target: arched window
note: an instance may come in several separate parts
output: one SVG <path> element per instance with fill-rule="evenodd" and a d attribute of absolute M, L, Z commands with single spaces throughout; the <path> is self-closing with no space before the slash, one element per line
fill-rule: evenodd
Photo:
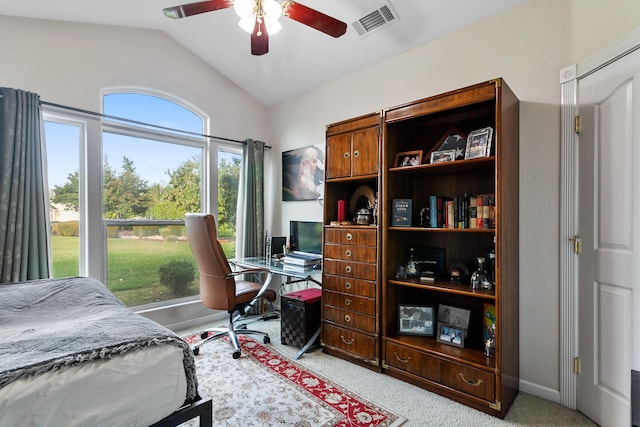
<path fill-rule="evenodd" d="M 67 124 L 58 116 L 46 115 L 45 133 L 50 162 L 56 162 L 57 167 L 49 167 L 49 178 L 53 199 L 66 202 L 55 204 L 56 209 L 52 209 L 52 230 L 64 230 L 70 226 L 62 219 L 74 217 L 76 232 L 64 237 L 61 232 L 52 236 L 53 271 L 55 277 L 77 274 L 87 274 L 98 277 L 127 305 L 143 309 L 174 304 L 174 300 L 198 300 L 198 274 L 194 268 L 194 280 L 189 283 L 177 283 L 169 273 L 195 265 L 184 231 L 184 213 L 206 211 L 217 212 L 223 243 L 228 256 L 235 256 L 235 207 L 241 159 L 241 146 L 223 142 L 207 137 L 207 117 L 195 108 L 164 95 L 120 90 L 103 94 L 103 117 L 100 123 L 98 150 L 89 130 L 88 142 L 83 140 L 84 128 Z M 85 162 L 97 153 L 102 157 L 101 167 L 92 167 Z M 73 131 L 76 143 L 69 135 L 56 137 Z M 75 161 L 64 161 L 65 157 L 75 157 Z M 83 267 L 83 252 L 88 259 Z"/>

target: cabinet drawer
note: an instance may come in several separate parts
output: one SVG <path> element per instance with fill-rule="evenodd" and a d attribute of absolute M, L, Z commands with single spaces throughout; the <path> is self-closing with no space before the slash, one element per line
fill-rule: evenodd
<path fill-rule="evenodd" d="M 441 372 L 441 383 L 467 393 L 489 401 L 495 401 L 495 374 L 453 362 L 443 361 Z"/>
<path fill-rule="evenodd" d="M 348 330 L 323 322 L 322 336 L 322 340 L 325 346 L 333 347 L 344 351 L 365 359 L 372 361 L 376 361 L 376 342 L 375 337 Z"/>
<path fill-rule="evenodd" d="M 346 261 L 341 261 L 330 259 L 325 259 L 323 263 L 323 271 L 327 274 L 339 275 L 344 277 L 364 279 L 365 280 L 376 280 L 377 266 L 371 263 L 362 263 Z"/>
<path fill-rule="evenodd" d="M 325 231 L 325 244 L 337 244 L 363 246 L 376 246 L 376 229 L 374 228 L 369 229 L 345 228 L 327 228 Z"/>
<path fill-rule="evenodd" d="M 330 290 L 362 296 L 366 297 L 375 298 L 376 294 L 376 282 L 372 281 L 367 281 L 359 279 L 354 279 L 330 275 L 323 275 L 322 286 L 323 290 Z"/>
<path fill-rule="evenodd" d="M 386 342 L 384 357 L 386 365 L 403 370 L 444 385 L 491 402 L 495 401 L 495 374 L 435 357 L 394 343 Z"/>
<path fill-rule="evenodd" d="M 434 358 L 424 353 L 392 343 L 386 341 L 384 359 L 387 365 L 388 365 L 436 382 L 440 382 L 440 359 Z"/>
<path fill-rule="evenodd" d="M 365 332 L 374 333 L 376 332 L 375 325 L 375 317 L 373 317 L 341 309 L 331 306 L 323 305 L 323 320 L 334 322 L 349 327 L 361 330 Z"/>
<path fill-rule="evenodd" d="M 329 291 L 323 289 L 322 298 L 323 304 L 332 306 L 349 311 L 353 311 L 373 316 L 375 315 L 375 300 L 346 293 L 340 293 Z"/>
<path fill-rule="evenodd" d="M 328 244 L 324 246 L 324 254 L 325 258 L 332 258 L 337 259 L 371 263 L 375 263 L 377 259 L 377 252 L 376 247 L 368 246 L 359 246 L 355 247 L 352 245 L 344 245 Z"/>

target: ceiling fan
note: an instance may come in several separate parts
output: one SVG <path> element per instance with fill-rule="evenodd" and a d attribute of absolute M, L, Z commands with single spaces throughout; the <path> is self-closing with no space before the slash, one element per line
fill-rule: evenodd
<path fill-rule="evenodd" d="M 296 2 L 287 0 L 279 3 L 275 0 L 208 0 L 166 8 L 162 10 L 168 18 L 178 19 L 213 11 L 232 7 L 241 18 L 239 25 L 251 34 L 251 54 L 256 55 L 262 55 L 268 53 L 268 36 L 276 33 L 281 27 L 278 20 L 282 15 L 336 38 L 346 33 L 347 24 L 327 15 Z"/>

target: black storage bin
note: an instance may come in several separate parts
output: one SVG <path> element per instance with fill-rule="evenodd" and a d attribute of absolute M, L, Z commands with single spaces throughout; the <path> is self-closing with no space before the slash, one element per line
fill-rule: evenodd
<path fill-rule="evenodd" d="M 311 288 L 303 290 L 289 293 L 281 297 L 281 344 L 293 346 L 300 348 L 304 346 L 313 336 L 320 326 L 321 308 L 321 289 L 315 288 Z"/>

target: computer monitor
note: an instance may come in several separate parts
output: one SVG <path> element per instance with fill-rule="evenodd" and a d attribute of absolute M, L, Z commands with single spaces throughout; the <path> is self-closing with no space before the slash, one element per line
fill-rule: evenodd
<path fill-rule="evenodd" d="M 322 254 L 322 222 L 298 221 L 290 221 L 290 246 L 291 250 L 299 251 L 318 254 Z"/>

